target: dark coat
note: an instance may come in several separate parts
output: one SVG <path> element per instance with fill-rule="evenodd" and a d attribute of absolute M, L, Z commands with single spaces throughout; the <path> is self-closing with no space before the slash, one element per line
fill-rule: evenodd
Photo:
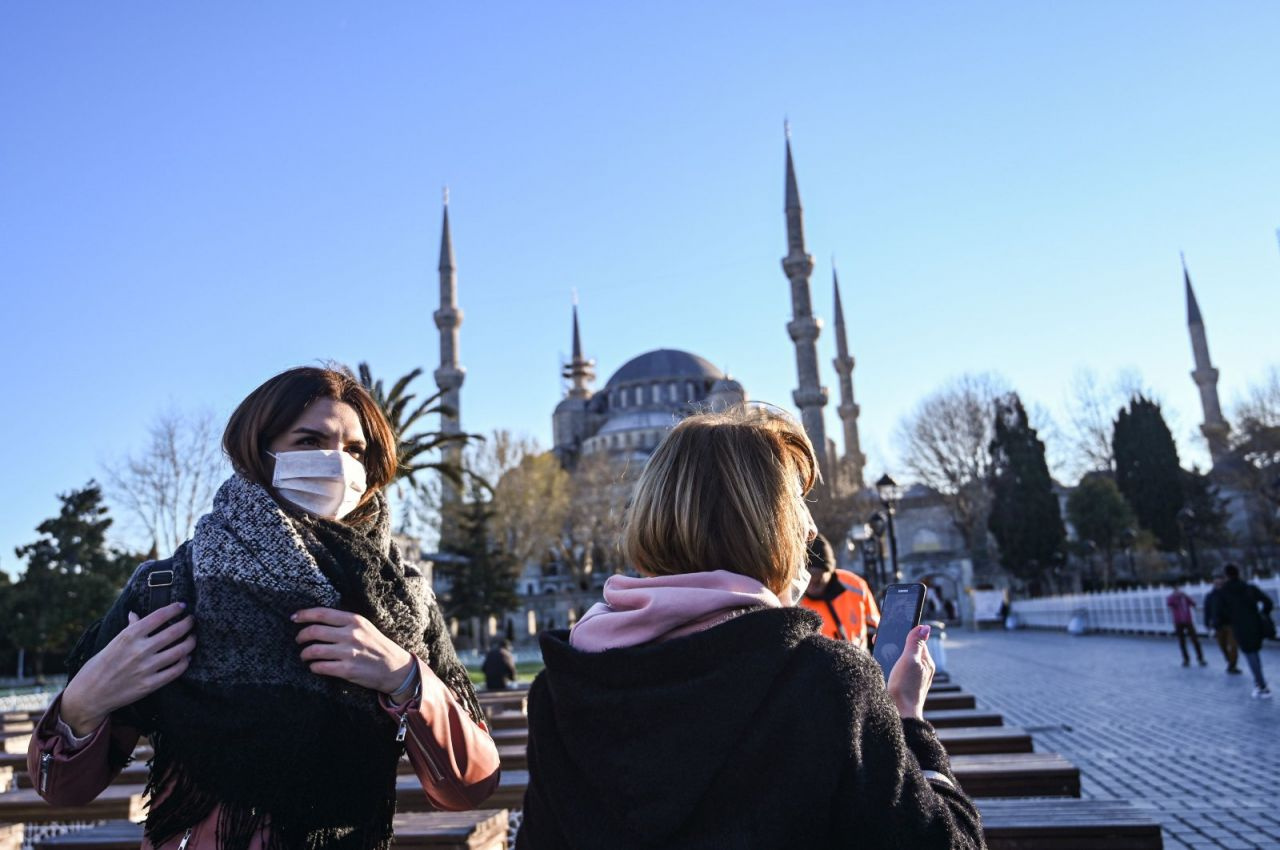
<path fill-rule="evenodd" d="M 1221 622 L 1230 625 L 1236 641 L 1242 652 L 1258 652 L 1262 643 L 1262 616 L 1269 616 L 1273 606 L 1270 597 L 1255 586 L 1240 579 L 1226 579 L 1219 592 Z"/>
<path fill-rule="evenodd" d="M 544 633 L 540 641 L 546 666 L 529 692 L 529 780 L 516 850 L 584 848 L 715 848 L 846 847 L 869 848 L 983 848 L 979 814 L 965 795 L 944 782 L 924 778 L 922 767 L 952 779 L 947 757 L 929 724 L 900 718 L 886 691 L 882 670 L 864 650 L 816 635 L 820 617 L 806 609 L 782 608 L 750 612 L 701 633 L 661 642 L 591 654 L 572 649 L 564 631 Z"/>
<path fill-rule="evenodd" d="M 1214 588 L 1205 595 L 1202 606 L 1205 626 L 1209 629 L 1216 631 L 1222 624 L 1219 609 L 1221 602 L 1221 596 L 1218 589 Z"/>

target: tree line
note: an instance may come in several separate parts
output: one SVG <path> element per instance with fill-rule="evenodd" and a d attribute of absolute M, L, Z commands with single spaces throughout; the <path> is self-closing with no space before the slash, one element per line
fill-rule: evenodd
<path fill-rule="evenodd" d="M 1257 569 L 1272 569 L 1280 534 L 1280 371 L 1273 368 L 1239 405 L 1228 455 L 1220 459 L 1212 476 L 1184 467 L 1160 405 L 1129 376 L 1125 398 L 1110 413 L 1093 377 L 1077 378 L 1071 414 L 1074 434 L 1066 440 L 1079 476 L 1070 488 L 1057 485 L 1050 473 L 1043 433 L 1058 434 L 1041 410 L 1029 415 L 1019 396 L 993 375 L 964 375 L 929 396 L 901 422 L 897 435 L 905 464 L 915 477 L 941 494 L 964 546 L 980 574 L 998 563 L 1031 594 L 1113 585 L 1117 577 L 1116 555 L 1125 553 L 1127 581 L 1167 579 L 1178 573 L 1195 578 L 1208 577 L 1213 550 L 1230 550 Z M 1069 539 L 1063 515 L 1076 534 Z"/>

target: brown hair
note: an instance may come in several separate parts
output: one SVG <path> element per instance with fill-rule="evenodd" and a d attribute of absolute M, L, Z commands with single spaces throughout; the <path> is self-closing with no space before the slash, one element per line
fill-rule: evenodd
<path fill-rule="evenodd" d="M 686 418 L 667 435 L 646 463 L 627 511 L 623 536 L 624 553 L 635 567 L 647 575 L 677 574 L 721 569 L 755 578 L 778 594 L 787 586 L 798 566 L 804 562 L 811 520 L 803 499 L 819 477 L 815 452 L 803 429 L 791 418 L 770 409 L 738 407 L 719 413 L 703 413 Z"/>
<path fill-rule="evenodd" d="M 350 524 L 358 524 L 372 517 L 371 499 L 377 491 L 394 479 L 397 468 L 396 437 L 385 416 L 369 394 L 349 372 L 331 368 L 297 367 L 270 378 L 247 396 L 232 414 L 223 435 L 223 448 L 236 473 L 272 491 L 273 464 L 266 450 L 272 441 L 291 426 L 314 401 L 325 398 L 346 403 L 355 409 L 368 443 L 360 460 L 366 470 L 367 490 L 359 507 L 343 520 Z"/>

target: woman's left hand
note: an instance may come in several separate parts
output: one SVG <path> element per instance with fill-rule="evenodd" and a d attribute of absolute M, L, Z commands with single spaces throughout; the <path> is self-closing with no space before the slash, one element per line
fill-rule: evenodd
<path fill-rule="evenodd" d="M 339 678 L 380 693 L 391 693 L 402 684 L 414 662 L 413 656 L 384 635 L 368 620 L 358 614 L 329 608 L 320 607 L 301 610 L 291 616 L 293 623 L 305 624 L 296 637 L 298 644 L 310 644 L 301 650 L 301 657 L 313 673 Z"/>

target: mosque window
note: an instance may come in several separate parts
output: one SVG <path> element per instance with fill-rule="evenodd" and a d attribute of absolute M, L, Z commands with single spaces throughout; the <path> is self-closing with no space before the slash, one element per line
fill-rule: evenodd
<path fill-rule="evenodd" d="M 674 402 L 678 400 L 678 384 L 675 382 L 671 382 L 668 386 L 668 401 Z"/>
<path fill-rule="evenodd" d="M 694 401 L 696 394 L 695 387 L 692 382 L 686 382 L 685 385 L 686 401 Z"/>
<path fill-rule="evenodd" d="M 657 403 L 661 402 L 661 384 L 656 383 L 651 386 L 651 399 L 652 403 Z"/>

